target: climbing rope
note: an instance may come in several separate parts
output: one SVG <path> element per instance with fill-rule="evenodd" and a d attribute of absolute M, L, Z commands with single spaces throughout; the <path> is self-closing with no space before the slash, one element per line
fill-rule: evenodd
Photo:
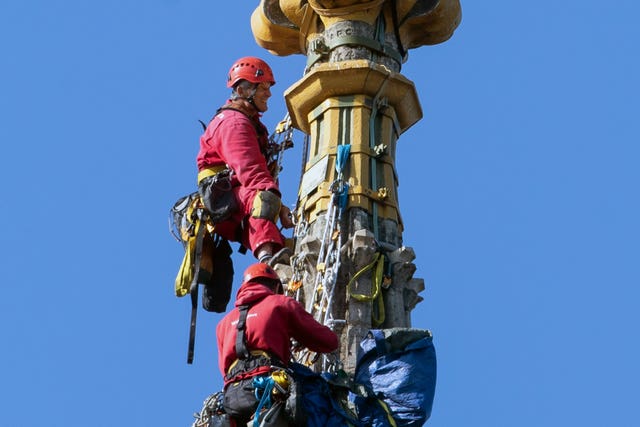
<path fill-rule="evenodd" d="M 271 397 L 275 382 L 271 376 L 266 376 L 264 377 L 254 377 L 252 383 L 254 387 L 255 397 L 259 402 L 253 418 L 253 427 L 259 427 L 260 421 L 260 414 L 262 410 L 270 408 L 272 404 Z"/>
<path fill-rule="evenodd" d="M 261 421 L 260 416 L 263 410 L 267 410 L 273 406 L 274 400 L 281 403 L 287 398 L 289 391 L 290 380 L 287 374 L 284 370 L 276 370 L 268 376 L 262 376 L 254 377 L 252 384 L 254 388 L 255 397 L 259 402 L 253 418 L 253 427 L 259 427 Z"/>

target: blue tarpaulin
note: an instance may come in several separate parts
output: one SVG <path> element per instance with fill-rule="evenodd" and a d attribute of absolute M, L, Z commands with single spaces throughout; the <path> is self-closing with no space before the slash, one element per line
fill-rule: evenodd
<path fill-rule="evenodd" d="M 398 427 L 413 427 L 422 426 L 430 418 L 435 393 L 436 375 L 436 356 L 430 331 L 410 328 L 394 328 L 383 330 L 371 330 L 368 337 L 363 340 L 360 345 L 362 351 L 358 358 L 355 374 L 355 383 L 363 385 L 373 391 L 375 395 L 386 403 Z M 358 410 L 358 416 L 361 420 L 366 418 L 373 419 L 372 425 L 376 427 L 389 426 L 379 415 L 379 408 L 374 407 L 365 399 L 356 397 L 354 401 Z"/>
<path fill-rule="evenodd" d="M 343 427 L 347 426 L 358 427 L 365 427 L 352 415 L 347 413 L 333 396 L 331 392 L 330 384 L 324 376 L 314 372 L 302 365 L 294 363 L 290 366 L 296 385 L 296 393 L 299 397 L 298 404 L 302 405 L 306 414 L 306 421 L 304 425 L 311 427 Z"/>

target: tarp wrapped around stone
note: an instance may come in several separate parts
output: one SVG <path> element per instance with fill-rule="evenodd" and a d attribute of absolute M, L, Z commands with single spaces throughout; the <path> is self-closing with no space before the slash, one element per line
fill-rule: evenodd
<path fill-rule="evenodd" d="M 376 396 L 386 403 L 398 427 L 413 427 L 422 426 L 430 417 L 434 398 L 437 367 L 435 349 L 433 345 L 431 331 L 408 328 L 393 328 L 384 330 L 372 330 L 360 344 L 362 351 L 358 358 L 355 373 L 355 382 L 372 390 Z M 367 417 L 367 412 L 375 409 L 379 413 L 378 408 L 372 408 L 363 398 L 357 397 L 354 399 L 360 420 Z M 379 415 L 375 415 L 374 419 L 380 419 Z"/>

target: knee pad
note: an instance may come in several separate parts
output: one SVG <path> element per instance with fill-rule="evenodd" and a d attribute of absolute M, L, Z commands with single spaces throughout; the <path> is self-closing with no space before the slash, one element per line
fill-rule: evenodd
<path fill-rule="evenodd" d="M 277 222 L 281 206 L 281 200 L 279 196 L 272 192 L 268 191 L 258 191 L 253 201 L 251 216 L 255 218 L 267 219 L 275 223 Z"/>

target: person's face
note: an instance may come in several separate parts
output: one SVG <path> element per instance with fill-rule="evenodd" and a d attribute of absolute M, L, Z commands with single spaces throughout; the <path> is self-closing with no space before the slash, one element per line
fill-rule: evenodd
<path fill-rule="evenodd" d="M 253 99 L 254 99 L 254 103 L 257 108 L 260 112 L 265 112 L 268 108 L 268 100 L 271 96 L 271 92 L 270 90 L 271 84 L 267 82 L 261 82 L 257 87 Z"/>

